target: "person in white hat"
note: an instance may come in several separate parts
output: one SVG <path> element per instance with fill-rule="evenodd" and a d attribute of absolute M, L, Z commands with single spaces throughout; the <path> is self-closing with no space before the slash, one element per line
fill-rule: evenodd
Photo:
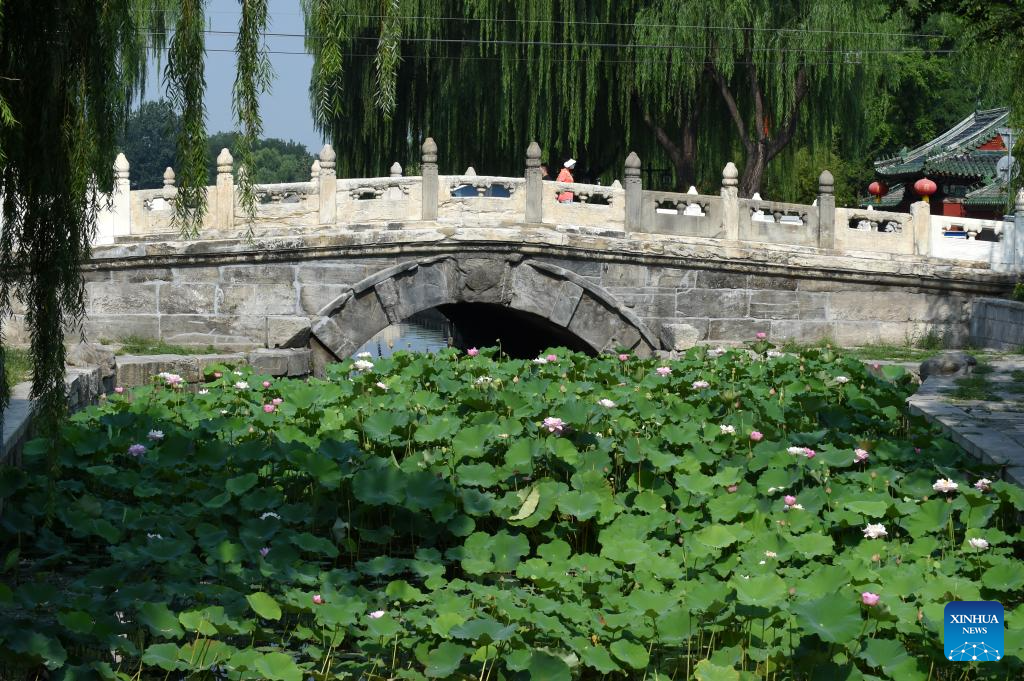
<path fill-rule="evenodd" d="M 568 183 L 574 183 L 574 179 L 571 171 L 573 170 L 576 164 L 576 159 L 569 158 L 563 165 L 563 168 L 560 172 L 556 180 L 557 182 Z M 557 200 L 561 203 L 566 204 L 572 203 L 574 198 L 573 192 L 569 191 L 564 191 L 558 194 Z"/>

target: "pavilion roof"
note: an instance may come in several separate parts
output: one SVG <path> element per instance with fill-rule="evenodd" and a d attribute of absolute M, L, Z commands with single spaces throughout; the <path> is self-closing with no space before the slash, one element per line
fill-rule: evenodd
<path fill-rule="evenodd" d="M 1007 189 L 1007 184 L 997 180 L 985 185 L 966 194 L 964 201 L 965 205 L 972 207 L 985 208 L 1005 209 L 1008 205 L 1009 201 L 1009 197 Z"/>
<path fill-rule="evenodd" d="M 977 148 L 998 135 L 998 129 L 1007 125 L 1011 109 L 1004 107 L 995 109 L 976 111 L 936 138 L 912 150 L 904 151 L 895 157 L 874 162 L 876 173 L 884 177 L 908 177 L 920 175 L 988 179 L 994 175 L 996 162 L 1006 152 L 981 150 Z"/>

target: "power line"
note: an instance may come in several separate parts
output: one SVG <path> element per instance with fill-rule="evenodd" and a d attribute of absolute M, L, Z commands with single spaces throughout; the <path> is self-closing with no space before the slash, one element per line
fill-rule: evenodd
<path fill-rule="evenodd" d="M 435 54 L 417 55 L 404 55 L 403 61 L 427 60 L 444 61 L 463 61 L 467 60 L 492 61 L 533 62 L 534 58 L 521 56 L 517 57 L 508 57 L 481 55 L 455 55 Z M 700 65 L 712 65 L 718 63 L 712 60 L 683 60 L 669 56 L 670 63 L 677 64 Z M 314 56 L 310 53 L 301 51 L 263 50 L 267 55 Z M 738 65 L 760 65 L 769 64 L 782 65 L 790 62 L 775 60 L 769 60 L 761 62 L 735 60 L 730 63 Z M 604 64 L 646 64 L 647 60 L 629 59 L 607 59 L 600 62 Z M 377 52 L 345 52 L 340 55 L 347 58 L 356 57 L 377 57 Z M 568 57 L 557 59 L 561 62 L 574 63 L 589 63 L 593 59 Z M 227 48 L 206 48 L 206 52 L 236 54 L 236 50 Z M 801 63 L 806 66 L 822 66 L 835 64 L 834 59 L 833 60 Z M 168 52 L 169 47 L 150 48 Z M 857 61 L 850 63 L 861 63 Z"/>
<path fill-rule="evenodd" d="M 703 45 L 677 44 L 641 44 L 533 41 L 494 39 L 480 40 L 457 38 L 415 37 L 401 37 L 400 42 L 489 46 L 554 47 L 636 49 L 657 49 L 703 51 L 708 47 Z M 845 54 L 950 54 L 957 51 L 953 49 L 903 48 L 862 49 L 852 50 L 829 48 L 750 47 L 749 51 L 777 53 Z M 305 34 L 265 32 L 258 34 L 265 38 L 298 38 L 318 40 L 326 40 L 325 36 L 309 36 Z M 379 42 L 379 38 L 370 36 L 351 36 L 344 40 L 349 41 Z M 211 30 L 207 29 L 204 33 L 212 35 L 238 36 L 238 31 Z M 152 33 L 146 35 L 164 35 L 157 33 Z"/>
<path fill-rule="evenodd" d="M 809 33 L 892 37 L 943 38 L 950 37 L 943 34 L 882 31 L 870 31 L 794 28 L 750 27 L 744 26 L 622 22 L 600 21 L 567 21 L 550 19 L 461 17 L 449 16 L 401 16 L 393 17 L 377 14 L 341 13 L 337 16 L 355 19 L 381 19 L 385 18 L 419 22 L 429 21 L 450 22 L 484 22 L 526 24 L 545 24 L 567 26 L 596 26 L 666 28 L 685 30 L 711 30 L 786 33 Z M 207 15 L 223 15 L 241 17 L 239 13 L 224 11 L 207 11 Z M 305 16 L 300 12 L 277 12 L 276 16 Z M 144 7 L 141 11 L 156 13 L 169 11 Z"/>

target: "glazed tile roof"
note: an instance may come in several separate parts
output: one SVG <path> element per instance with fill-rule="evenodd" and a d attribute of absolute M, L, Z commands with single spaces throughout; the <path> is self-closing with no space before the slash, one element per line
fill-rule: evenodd
<path fill-rule="evenodd" d="M 999 209 L 1008 207 L 1008 199 L 1007 184 L 996 181 L 968 193 L 965 197 L 964 201 L 965 205 L 973 207 L 986 207 Z"/>
<path fill-rule="evenodd" d="M 990 140 L 998 134 L 998 129 L 1007 125 L 1010 111 L 1008 107 L 975 112 L 933 140 L 912 150 L 905 151 L 896 157 L 877 161 L 875 165 L 876 173 L 881 176 L 894 177 L 923 174 L 933 174 L 939 176 L 979 178 L 991 178 L 994 174 L 994 166 L 1003 152 L 977 151 L 977 147 Z"/>

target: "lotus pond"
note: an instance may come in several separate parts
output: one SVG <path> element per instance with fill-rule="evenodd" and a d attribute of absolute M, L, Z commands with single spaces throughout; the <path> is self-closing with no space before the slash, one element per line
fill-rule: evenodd
<path fill-rule="evenodd" d="M 23 468 L 0 471 L 0 677 L 84 679 L 528 679 L 558 681 L 573 679 L 1021 679 L 1024 638 L 1021 490 L 1004 482 L 904 411 L 912 380 L 897 367 L 872 367 L 823 347 L 786 355 L 757 342 L 725 353 L 694 349 L 679 361 L 641 360 L 624 354 L 591 358 L 557 350 L 535 361 L 497 361 L 492 351 L 349 360 L 329 367 L 325 380 L 278 380 L 222 366 L 203 386 L 186 386 L 169 374 L 75 415 L 53 439 L 28 443 Z M 942 648 L 943 605 L 951 600 L 1000 600 L 1006 608 L 1006 649 L 1012 654 L 995 663 L 948 662 Z"/>

